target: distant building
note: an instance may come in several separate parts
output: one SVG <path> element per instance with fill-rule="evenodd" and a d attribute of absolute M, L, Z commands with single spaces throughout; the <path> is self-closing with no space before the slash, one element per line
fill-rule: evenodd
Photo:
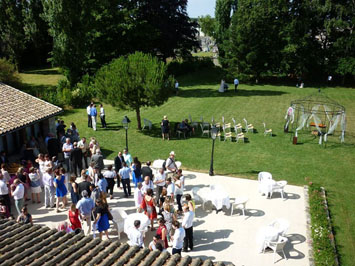
<path fill-rule="evenodd" d="M 55 116 L 62 112 L 62 108 L 58 107 L 5 84 L 0 83 L 0 151 L 4 150 L 9 154 L 17 153 L 23 145 L 25 143 L 33 136 L 37 137 L 40 133 L 44 138 L 49 132 L 56 133 L 55 120 Z"/>

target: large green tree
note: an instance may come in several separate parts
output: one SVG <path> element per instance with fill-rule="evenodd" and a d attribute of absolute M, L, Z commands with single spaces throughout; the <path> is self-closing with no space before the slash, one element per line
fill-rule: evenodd
<path fill-rule="evenodd" d="M 135 49 L 131 51 L 137 50 L 156 55 L 164 60 L 170 57 L 174 58 L 178 56 L 183 57 L 191 57 L 191 50 L 200 47 L 196 38 L 198 24 L 190 19 L 187 13 L 187 0 L 157 0 L 153 1 L 149 0 L 136 0 L 136 20 L 137 24 L 135 26 L 136 38 L 133 40 L 132 45 Z"/>
<path fill-rule="evenodd" d="M 239 0 L 237 8 L 233 15 L 230 30 L 230 42 L 226 50 L 226 58 L 230 72 L 234 74 L 241 73 L 251 76 L 258 80 L 260 76 L 270 74 L 275 71 L 279 71 L 279 66 L 281 59 L 280 51 L 284 45 L 280 35 L 285 15 L 287 11 L 287 6 L 282 0 L 278 1 L 270 0 Z"/>
<path fill-rule="evenodd" d="M 201 31 L 205 34 L 210 37 L 213 37 L 215 34 L 215 30 L 216 26 L 215 23 L 215 19 L 210 16 L 211 15 L 208 15 L 204 16 L 198 17 L 198 22 L 201 28 Z"/>
<path fill-rule="evenodd" d="M 214 36 L 218 47 L 219 56 L 219 60 L 222 66 L 226 67 L 225 57 L 226 59 L 226 54 L 229 44 L 230 28 L 232 9 L 233 0 L 216 0 L 215 15 L 215 32 Z"/>
<path fill-rule="evenodd" d="M 109 64 L 102 67 L 97 73 L 95 77 L 95 87 L 100 98 L 114 106 L 126 110 L 134 110 L 136 113 L 138 129 L 141 129 L 141 125 L 140 108 L 147 106 L 158 106 L 164 103 L 168 98 L 173 88 L 174 80 L 172 76 L 168 76 L 166 64 L 155 57 L 141 52 L 137 52 L 126 56 L 122 56 L 114 60 Z"/>
<path fill-rule="evenodd" d="M 97 1 L 93 0 L 74 1 L 68 0 L 43 0 L 45 18 L 49 25 L 50 29 L 50 33 L 53 38 L 53 44 L 52 59 L 54 63 L 62 68 L 71 85 L 77 84 L 81 76 L 89 71 L 92 49 L 93 24 L 95 26 L 95 18 L 92 12 Z"/>
<path fill-rule="evenodd" d="M 46 64 L 49 54 L 52 49 L 52 42 L 53 40 L 49 34 L 49 27 L 43 17 L 43 7 L 42 0 L 25 0 L 24 3 L 22 12 L 24 21 L 23 22 L 23 28 L 25 33 L 26 47 L 22 58 L 23 64 L 34 66 L 34 65 L 38 66 Z"/>
<path fill-rule="evenodd" d="M 1 0 L 0 3 L 0 57 L 5 57 L 9 59 L 18 66 L 20 62 L 22 54 L 25 48 L 25 34 L 23 26 L 23 0 Z"/>

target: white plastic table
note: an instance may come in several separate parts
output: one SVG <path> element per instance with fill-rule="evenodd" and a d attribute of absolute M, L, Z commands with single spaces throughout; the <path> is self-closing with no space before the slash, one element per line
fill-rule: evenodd
<path fill-rule="evenodd" d="M 210 187 L 206 187 L 198 190 L 196 193 L 202 200 L 203 202 L 203 207 L 204 209 L 204 205 L 207 201 L 211 201 L 214 207 L 218 210 L 222 209 L 225 205 L 229 210 L 230 206 L 230 201 L 229 196 L 224 190 L 219 187 L 215 188 L 212 191 Z"/>

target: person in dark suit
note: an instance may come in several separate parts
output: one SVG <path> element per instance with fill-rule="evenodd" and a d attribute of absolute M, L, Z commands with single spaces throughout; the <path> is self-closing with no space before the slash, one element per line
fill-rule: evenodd
<path fill-rule="evenodd" d="M 9 162 L 8 158 L 5 151 L 1 151 L 0 154 L 0 165 L 4 163 L 4 164 L 8 164 Z"/>
<path fill-rule="evenodd" d="M 142 176 L 144 177 L 149 176 L 150 180 L 153 181 L 153 172 L 151 168 L 150 169 L 151 163 L 152 162 L 148 161 L 146 162 L 146 166 L 144 166 L 141 168 Z"/>
<path fill-rule="evenodd" d="M 120 188 L 120 178 L 118 173 L 119 171 L 122 167 L 122 163 L 124 162 L 124 158 L 122 154 L 122 152 L 119 152 L 117 156 L 115 157 L 114 162 L 115 170 L 117 177 L 117 187 Z"/>
<path fill-rule="evenodd" d="M 92 154 L 91 161 L 91 163 L 94 163 L 93 169 L 98 168 L 101 172 L 104 168 L 103 155 L 102 155 L 100 150 L 96 150 L 96 152 L 93 156 Z"/>
<path fill-rule="evenodd" d="M 83 167 L 82 166 L 82 152 L 80 148 L 78 147 L 77 142 L 74 142 L 73 147 L 74 147 L 72 151 L 71 152 L 70 156 L 70 160 L 72 164 L 73 174 L 74 172 L 75 176 L 79 176 L 77 173 L 77 168 L 79 168 L 79 174 L 80 174 Z"/>
<path fill-rule="evenodd" d="M 60 144 L 57 138 L 51 137 L 47 140 L 47 147 L 50 158 L 54 157 L 54 156 L 58 157 L 58 153 L 60 152 Z"/>

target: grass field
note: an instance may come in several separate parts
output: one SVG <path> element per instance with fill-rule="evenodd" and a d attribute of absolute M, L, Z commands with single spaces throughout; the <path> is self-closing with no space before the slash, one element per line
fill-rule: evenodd
<path fill-rule="evenodd" d="M 295 87 L 264 85 L 240 85 L 237 95 L 231 91 L 221 95 L 217 91 L 220 81 L 218 74 L 201 72 L 178 78 L 181 90 L 178 96 L 171 97 L 168 102 L 159 107 L 141 109 L 141 117 L 153 121 L 153 131 L 138 131 L 134 112 L 117 110 L 105 104 L 108 128 L 104 130 L 100 128 L 95 132 L 87 127 L 87 117 L 85 108 L 66 111 L 62 117 L 67 125 L 71 122 L 76 122 L 81 136 L 89 137 L 94 136 L 98 139 L 106 157 L 112 159 L 125 145 L 125 130 L 122 129 L 121 121 L 126 114 L 132 121 L 128 134 L 129 148 L 132 155 L 137 156 L 142 161 L 167 158 L 169 151 L 174 150 L 177 155 L 177 159 L 182 161 L 183 168 L 207 172 L 209 168 L 212 140 L 201 136 L 200 130 L 192 137 L 185 139 L 173 138 L 169 141 L 162 141 L 160 133 L 160 121 L 165 114 L 171 122 L 179 122 L 190 114 L 194 121 L 199 121 L 202 115 L 205 121 L 210 122 L 212 117 L 219 122 L 223 115 L 228 123 L 233 117 L 240 123 L 244 117 L 255 126 L 258 133 L 247 133 L 248 143 L 216 141 L 214 169 L 217 174 L 257 179 L 257 172 L 264 171 L 271 172 L 275 180 L 285 179 L 291 184 L 306 185 L 305 178 L 309 177 L 311 181 L 319 183 L 325 187 L 328 193 L 331 211 L 336 233 L 336 240 L 343 265 L 353 265 L 355 249 L 355 215 L 353 204 L 355 200 L 354 170 L 355 160 L 355 90 L 341 87 L 323 89 L 324 94 L 345 106 L 348 120 L 346 142 L 341 144 L 336 136 L 330 138 L 327 147 L 321 146 L 308 133 L 299 135 L 300 145 L 292 145 L 290 135 L 283 132 L 284 116 L 291 101 L 317 92 L 317 88 L 308 88 L 300 89 Z M 273 130 L 274 137 L 264 137 L 262 121 Z M 26 79 L 31 77 L 30 73 L 22 76 L 27 84 L 35 81 Z M 57 73 L 55 78 L 45 74 L 44 79 L 48 78 L 47 84 L 58 77 Z"/>

